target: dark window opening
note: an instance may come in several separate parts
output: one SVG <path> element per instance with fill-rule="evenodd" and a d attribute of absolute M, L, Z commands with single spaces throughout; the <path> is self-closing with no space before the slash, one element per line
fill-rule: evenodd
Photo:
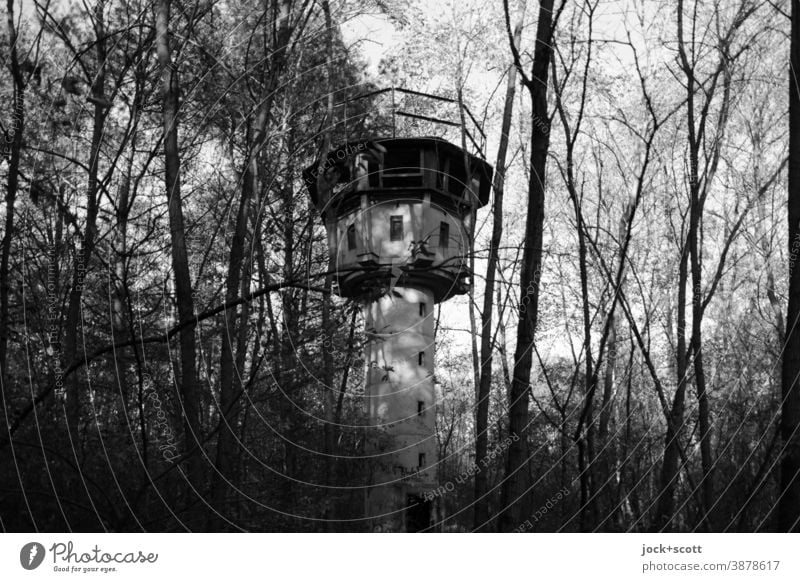
<path fill-rule="evenodd" d="M 445 177 L 447 174 L 448 161 L 448 157 L 440 154 L 437 161 L 436 184 L 436 188 L 440 190 L 445 190 Z"/>
<path fill-rule="evenodd" d="M 421 158 L 420 159 L 421 151 L 417 149 L 412 150 L 393 150 L 389 151 L 385 154 L 382 174 L 382 186 L 390 188 L 393 187 L 417 187 L 422 186 L 423 182 Z"/>
<path fill-rule="evenodd" d="M 467 174 L 463 160 L 463 158 L 459 156 L 455 156 L 450 159 L 448 171 L 448 180 L 447 191 L 456 196 L 461 196 L 466 188 Z"/>
<path fill-rule="evenodd" d="M 418 401 L 417 406 L 417 415 L 421 417 L 424 416 L 425 412 L 425 402 L 423 401 Z"/>
<path fill-rule="evenodd" d="M 419 314 L 422 318 L 426 316 L 426 303 L 422 302 L 419 305 Z"/>
<path fill-rule="evenodd" d="M 418 456 L 418 468 L 421 469 L 425 467 L 426 465 L 426 454 L 424 453 L 419 453 Z"/>
<path fill-rule="evenodd" d="M 441 222 L 439 230 L 439 246 L 446 249 L 449 245 L 449 224 L 445 222 Z"/>
<path fill-rule="evenodd" d="M 402 241 L 404 237 L 403 228 L 403 216 L 390 216 L 390 241 Z"/>
<path fill-rule="evenodd" d="M 418 362 L 420 366 L 423 366 L 425 363 L 425 353 L 424 351 L 420 351 L 418 355 Z"/>
<path fill-rule="evenodd" d="M 416 495 L 407 495 L 407 504 L 405 514 L 405 521 L 406 531 L 410 533 L 420 532 L 429 528 L 431 522 L 432 506 L 431 501 L 427 500 L 422 496 Z"/>
<path fill-rule="evenodd" d="M 356 225 L 352 224 L 348 226 L 347 233 L 347 238 L 348 250 L 352 250 L 356 248 L 356 239 L 355 226 Z"/>
<path fill-rule="evenodd" d="M 371 157 L 368 162 L 367 168 L 368 174 L 368 183 L 371 188 L 376 188 L 380 187 L 380 168 L 377 162 Z"/>
<path fill-rule="evenodd" d="M 384 157 L 384 175 L 389 174 L 400 175 L 420 173 L 420 150 L 392 150 L 387 152 Z"/>

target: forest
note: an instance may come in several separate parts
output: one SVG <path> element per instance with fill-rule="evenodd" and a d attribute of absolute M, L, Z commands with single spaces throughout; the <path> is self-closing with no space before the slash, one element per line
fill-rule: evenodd
<path fill-rule="evenodd" d="M 0 270 L 0 527 L 1 531 L 174 532 L 361 532 L 369 529 L 363 498 L 369 479 L 364 306 L 336 293 L 323 220 L 302 173 L 338 146 L 396 136 L 443 138 L 493 166 L 490 202 L 477 211 L 466 292 L 432 306 L 435 325 L 436 515 L 424 532 L 800 532 L 800 56 L 800 0 L 81 0 L 5 0 L 0 35 L 1 227 Z"/>

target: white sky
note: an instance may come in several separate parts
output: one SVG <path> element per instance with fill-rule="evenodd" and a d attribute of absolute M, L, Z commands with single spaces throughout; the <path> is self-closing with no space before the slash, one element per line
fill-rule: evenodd
<path fill-rule="evenodd" d="M 377 14 L 360 14 L 341 24 L 341 30 L 345 45 L 362 55 L 367 64 L 367 71 L 372 78 L 377 76 L 378 66 L 382 57 L 390 53 L 392 48 L 398 46 L 402 41 L 401 36 L 390 22 L 386 16 Z"/>

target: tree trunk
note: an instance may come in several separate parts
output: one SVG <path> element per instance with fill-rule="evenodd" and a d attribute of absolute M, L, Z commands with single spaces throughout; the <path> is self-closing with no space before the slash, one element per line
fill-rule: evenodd
<path fill-rule="evenodd" d="M 492 376 L 493 353 L 494 349 L 492 338 L 493 332 L 492 325 L 494 290 L 498 258 L 498 250 L 502 241 L 503 225 L 503 202 L 506 159 L 513 112 L 513 107 L 516 85 L 516 68 L 512 65 L 509 69 L 500 140 L 495 164 L 493 214 L 493 225 L 486 276 L 481 324 L 480 379 L 476 396 L 476 451 L 475 458 L 477 463 L 486 457 L 488 448 L 488 421 Z M 489 518 L 488 509 L 488 476 L 483 470 L 475 474 L 474 507 L 474 530 L 479 531 L 486 526 Z M 522 13 L 514 29 L 513 41 L 518 48 L 520 43 L 523 20 Z"/>
<path fill-rule="evenodd" d="M 800 266 L 797 259 L 800 254 L 800 84 L 797 79 L 800 68 L 800 0 L 792 0 L 791 46 L 790 51 L 789 126 L 788 237 L 789 245 L 789 283 L 786 325 L 786 337 L 783 351 L 782 372 L 782 395 L 781 434 L 784 446 L 781 462 L 781 492 L 778 510 L 779 531 L 800 532 Z"/>
<path fill-rule="evenodd" d="M 216 469 L 212 479 L 212 489 L 217 512 L 223 513 L 230 509 L 227 505 L 230 483 L 236 480 L 235 470 L 236 464 L 236 420 L 235 403 L 238 398 L 242 369 L 234 365 L 238 351 L 234 349 L 237 334 L 237 308 L 226 310 L 221 337 L 219 408 L 219 420 L 220 424 L 215 465 Z M 241 193 L 230 250 L 226 280 L 226 303 L 238 299 L 242 278 L 242 270 L 251 198 L 258 187 L 258 153 L 263 142 L 268 114 L 263 107 L 258 114 L 251 143 L 251 147 L 242 177 Z M 246 327 L 245 315 L 245 305 L 241 305 L 242 317 L 238 323 L 239 327 Z M 216 527 L 224 526 L 225 521 L 217 521 Z"/>
<path fill-rule="evenodd" d="M 330 149 L 332 128 L 335 127 L 334 108 L 335 84 L 334 80 L 333 25 L 329 2 L 324 0 L 322 6 L 326 31 L 325 39 L 326 45 L 326 60 L 325 71 L 327 95 L 326 112 L 326 126 L 323 136 L 323 149 L 321 153 L 323 160 Z M 324 432 L 324 450 L 327 455 L 332 455 L 334 450 L 334 437 L 335 433 L 334 420 L 336 404 L 336 395 L 334 391 L 334 366 L 332 349 L 323 348 L 323 379 L 325 425 Z M 325 343 L 332 342 L 331 304 L 331 291 L 333 280 L 332 275 L 328 274 L 325 279 L 324 286 L 325 292 L 322 298 L 322 330 Z M 328 475 L 333 474 L 332 458 L 328 456 Z"/>
<path fill-rule="evenodd" d="M 291 30 L 289 23 L 289 8 L 287 2 L 278 2 L 273 7 L 272 19 L 279 23 L 270 60 L 270 74 L 252 131 L 248 133 L 250 147 L 242 175 L 240 203 L 235 223 L 229 258 L 226 282 L 226 301 L 233 301 L 250 286 L 249 277 L 243 276 L 244 256 L 250 205 L 259 188 L 259 157 L 266 141 L 268 123 L 273 107 L 275 93 L 285 62 L 285 55 Z M 238 415 L 235 404 L 241 393 L 243 366 L 245 358 L 249 305 L 244 303 L 238 316 L 236 308 L 226 311 L 224 327 L 221 334 L 220 375 L 220 427 L 212 489 L 218 511 L 229 510 L 227 497 L 231 487 L 229 483 L 236 483 L 237 445 L 235 433 Z"/>
<path fill-rule="evenodd" d="M 93 126 L 88 169 L 88 182 L 86 194 L 86 221 L 84 229 L 84 237 L 76 254 L 76 260 L 69 297 L 66 328 L 64 360 L 68 366 L 75 361 L 78 351 L 78 339 L 81 328 L 81 308 L 83 287 L 94 246 L 98 211 L 98 170 L 100 147 L 103 138 L 106 113 L 103 103 L 106 72 L 106 55 L 104 19 L 105 1 L 97 2 L 94 13 L 96 37 L 95 47 L 98 65 L 97 72 L 93 80 L 91 91 L 94 108 Z M 79 436 L 81 390 L 80 372 L 75 372 L 66 382 L 66 417 L 71 445 L 77 456 L 76 463 L 81 463 Z M 76 475 L 74 495 L 80 485 Z"/>
<path fill-rule="evenodd" d="M 18 189 L 19 171 L 24 124 L 24 97 L 25 87 L 19 63 L 17 45 L 18 39 L 14 14 L 14 0 L 7 0 L 7 22 L 9 38 L 9 61 L 13 83 L 13 106 L 11 143 L 10 150 L 2 152 L 9 155 L 9 164 L 7 180 L 5 227 L 0 258 L 0 384 L 6 388 L 7 354 L 9 327 L 10 258 L 14 229 L 14 206 Z"/>
<path fill-rule="evenodd" d="M 500 517 L 500 531 L 510 531 L 519 526 L 527 518 L 525 498 L 527 494 L 527 462 L 528 404 L 534 339 L 538 318 L 538 307 L 542 260 L 542 249 L 545 202 L 545 171 L 549 140 L 549 118 L 547 108 L 548 67 L 552 53 L 553 13 L 553 0 L 541 0 L 531 80 L 527 80 L 526 85 L 530 93 L 532 110 L 532 124 L 530 160 L 529 195 L 522 263 L 520 275 L 520 307 L 512 384 L 509 396 L 509 435 L 512 440 L 508 450 L 506 465 L 506 477 L 502 491 L 502 513 Z M 518 55 L 514 46 L 516 65 L 521 72 Z"/>
<path fill-rule="evenodd" d="M 591 326 L 590 301 L 588 289 L 588 277 L 586 235 L 581 208 L 581 203 L 573 171 L 573 151 L 574 141 L 570 142 L 567 152 L 567 183 L 575 215 L 578 240 L 578 255 L 584 338 L 583 345 L 585 362 L 584 403 L 574 437 L 578 450 L 578 457 L 581 505 L 580 514 L 580 531 L 589 530 L 589 518 L 596 524 L 597 518 L 596 496 L 594 492 L 594 475 L 595 471 L 594 446 L 594 422 L 593 418 L 594 396 L 598 382 L 593 359 Z M 614 317 L 612 312 L 608 318 Z"/>
<path fill-rule="evenodd" d="M 666 527 L 673 518 L 674 494 L 680 470 L 679 464 L 681 443 L 679 438 L 680 428 L 683 423 L 683 417 L 687 379 L 686 325 L 686 285 L 688 278 L 688 249 L 685 244 L 680 258 L 678 284 L 676 374 L 677 385 L 672 404 L 668 412 L 669 416 L 665 437 L 664 454 L 660 476 L 659 493 L 656 518 L 654 522 L 654 528 L 660 530 Z"/>
<path fill-rule="evenodd" d="M 185 454 L 189 455 L 188 474 L 189 487 L 200 487 L 201 457 L 197 449 L 201 441 L 199 411 L 199 390 L 196 363 L 194 305 L 184 228 L 184 221 L 180 187 L 180 155 L 178 143 L 179 82 L 177 66 L 172 62 L 171 54 L 169 26 L 170 14 L 170 0 L 157 0 L 156 19 L 157 55 L 161 70 L 161 83 L 165 160 L 165 181 L 171 239 L 171 252 L 179 320 L 179 324 L 184 325 L 179 335 L 181 377 L 178 383 L 183 416 Z"/>

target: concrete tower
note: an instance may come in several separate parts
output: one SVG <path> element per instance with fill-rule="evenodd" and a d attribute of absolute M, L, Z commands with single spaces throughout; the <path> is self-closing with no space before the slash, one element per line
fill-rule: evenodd
<path fill-rule="evenodd" d="M 312 201 L 322 214 L 327 230 L 331 264 L 339 295 L 356 299 L 363 305 L 367 342 L 365 357 L 367 364 L 365 393 L 368 404 L 369 423 L 368 451 L 373 463 L 372 479 L 364 500 L 371 531 L 420 531 L 434 523 L 435 511 L 423 494 L 437 487 L 438 449 L 435 431 L 436 397 L 434 382 L 435 343 L 433 305 L 468 291 L 471 280 L 467 257 L 472 248 L 472 231 L 476 210 L 488 201 L 492 170 L 488 163 L 439 138 L 395 138 L 345 144 L 303 173 Z"/>

